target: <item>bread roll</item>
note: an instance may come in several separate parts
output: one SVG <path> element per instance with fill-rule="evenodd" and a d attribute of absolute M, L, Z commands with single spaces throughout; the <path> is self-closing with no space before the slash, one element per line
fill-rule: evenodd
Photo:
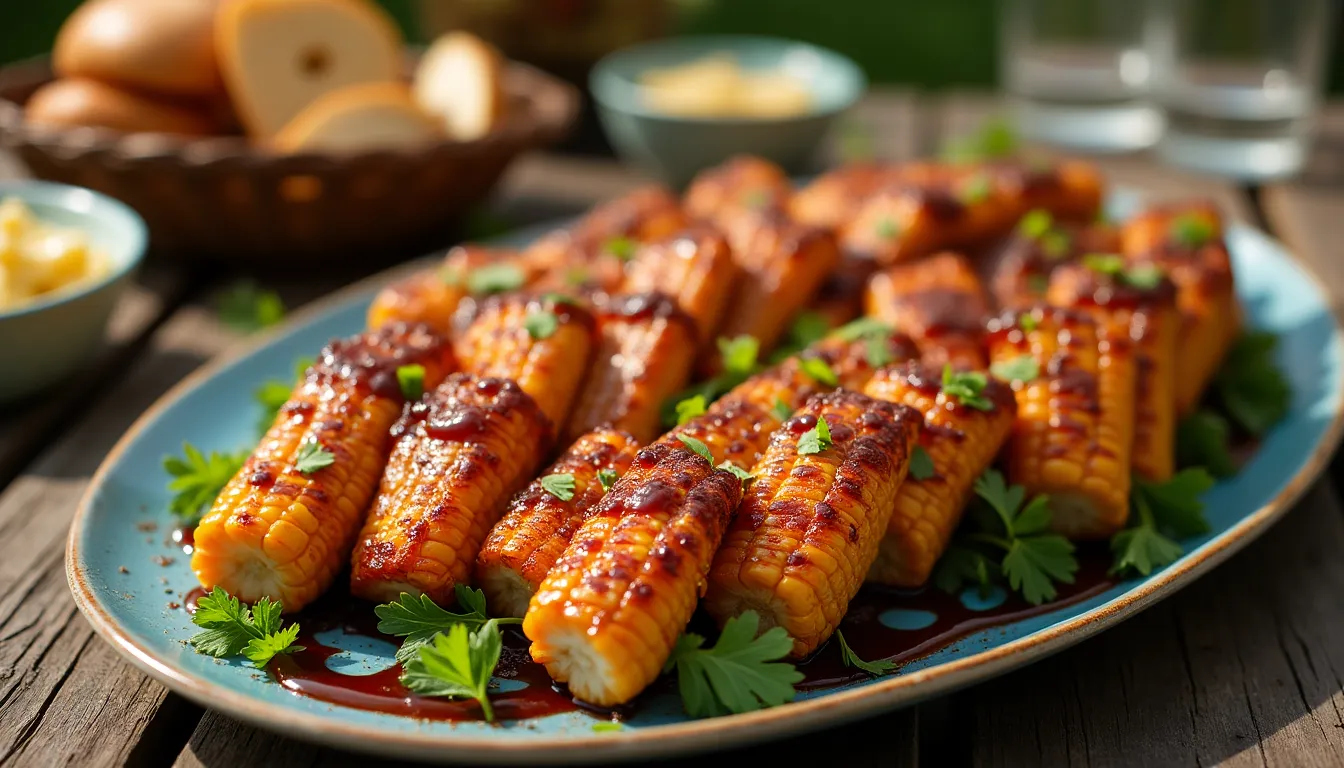
<path fill-rule="evenodd" d="M 205 97 L 220 93 L 222 87 L 215 56 L 213 31 L 216 0 L 89 0 L 72 14 L 58 33 L 53 52 L 53 65 L 56 72 L 64 77 L 86 77 L 153 94 Z"/>
<path fill-rule="evenodd" d="M 325 94 L 353 85 L 397 81 L 401 68 L 401 39 L 389 16 L 365 0 L 231 0 L 220 6 L 216 27 L 216 45 L 225 84 L 244 127 L 255 138 L 270 138 L 292 121 L 298 114 Z"/>
<path fill-rule="evenodd" d="M 351 86 L 322 96 L 300 114 L 274 137 L 271 145 L 279 152 L 293 152 L 307 150 L 342 152 L 410 147 L 442 138 L 441 126 L 416 106 L 406 85 L 391 83 L 380 83 Z"/>
<path fill-rule="evenodd" d="M 442 121 L 449 137 L 465 141 L 482 137 L 499 123 L 505 112 L 506 98 L 502 85 L 503 57 L 496 49 L 473 35 L 463 32 L 452 32 L 439 37 L 423 56 L 414 76 L 414 96 L 421 108 Z"/>
<path fill-rule="evenodd" d="M 25 107 L 25 120 L 36 125 L 63 126 L 99 126 L 127 132 L 152 132 L 191 135 L 207 135 L 215 132 L 216 126 L 208 115 L 181 105 L 93 80 L 78 78 L 66 78 L 47 83 L 32 94 Z"/>

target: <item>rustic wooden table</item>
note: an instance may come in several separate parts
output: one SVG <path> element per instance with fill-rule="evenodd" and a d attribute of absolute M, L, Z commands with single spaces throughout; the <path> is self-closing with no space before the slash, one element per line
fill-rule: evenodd
<path fill-rule="evenodd" d="M 1274 530 L 1191 587 L 1120 626 L 1039 664 L 939 700 L 830 731 L 695 761 L 792 760 L 844 753 L 853 765 L 1168 765 L 1344 765 L 1344 514 L 1334 482 L 1324 477 Z M 282 766 L 368 763 L 370 759 L 291 740 L 198 707 L 137 672 L 91 632 L 67 593 L 62 560 L 68 523 L 91 475 L 113 443 L 142 411 L 184 375 L 240 339 L 210 309 L 210 296 L 235 275 L 152 264 L 115 313 L 106 348 L 77 381 L 35 404 L 0 412 L 0 764 L 21 766 L 77 765 Z M 1344 304 L 1344 261 L 1334 254 L 1344 236 L 1344 106 L 1328 111 L 1310 170 L 1298 181 L 1250 189 L 1163 168 L 1144 158 L 1102 159 L 1114 180 L 1162 197 L 1201 195 L 1218 199 L 1232 215 L 1260 226 L 1286 241 L 1327 282 L 1336 305 Z M 640 179 L 609 162 L 533 156 L 516 164 L 498 194 L 494 212 L 519 223 L 570 213 L 631 187 Z M 883 93 L 865 101 L 854 118 L 874 137 L 877 155 L 898 160 L 929 152 L 944 136 L 969 129 L 995 108 L 985 97 Z M 294 307 L 361 275 L 346 273 L 263 278 Z M 0 156 L 0 175 L 22 174 L 22 168 Z"/>

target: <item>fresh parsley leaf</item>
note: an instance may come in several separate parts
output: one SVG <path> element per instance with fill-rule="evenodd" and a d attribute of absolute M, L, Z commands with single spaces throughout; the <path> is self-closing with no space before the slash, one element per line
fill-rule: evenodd
<path fill-rule="evenodd" d="M 405 662 L 400 680 L 410 690 L 424 696 L 476 699 L 487 721 L 493 721 L 494 716 L 487 692 L 491 676 L 498 663 L 502 648 L 502 640 L 497 621 L 492 619 L 487 621 L 474 631 L 470 631 L 465 624 L 454 624 L 446 633 L 435 634 L 431 641 L 419 646 L 417 656 Z"/>
<path fill-rule="evenodd" d="M 884 337 L 894 332 L 894 326 L 878 318 L 865 316 L 854 320 L 836 329 L 828 334 L 832 338 L 847 342 L 851 342 L 863 339 L 870 339 L 874 337 Z"/>
<path fill-rule="evenodd" d="M 574 296 L 563 293 L 552 291 L 542 295 L 542 301 L 553 306 L 567 305 L 572 306 L 583 306 Z"/>
<path fill-rule="evenodd" d="M 172 514 L 190 523 L 194 522 L 213 502 L 232 477 L 240 471 L 250 452 L 226 453 L 210 452 L 208 456 L 191 444 L 183 442 L 183 457 L 165 456 L 162 462 L 163 468 L 171 477 L 167 487 L 173 494 L 169 507 Z"/>
<path fill-rule="evenodd" d="M 419 364 L 412 364 L 398 367 L 396 371 L 397 380 L 403 397 L 410 402 L 418 400 L 424 395 L 424 381 L 426 372 L 424 366 Z"/>
<path fill-rule="evenodd" d="M 1004 532 L 1011 534 L 1013 530 L 1013 520 L 1025 498 L 1025 488 L 1019 485 L 1008 486 L 1001 472 L 991 469 L 986 471 L 974 482 L 974 490 L 979 497 L 985 500 L 996 514 L 1001 522 Z"/>
<path fill-rule="evenodd" d="M 1015 153 L 1019 144 L 1018 138 L 1010 123 L 1001 117 L 986 119 L 974 133 L 953 138 L 944 144 L 941 153 L 945 160 L 956 163 L 972 163 L 1007 157 Z"/>
<path fill-rule="evenodd" d="M 957 594 L 966 583 L 976 584 L 982 594 L 987 594 L 992 581 L 1002 573 L 999 566 L 991 561 L 982 551 L 953 543 L 944 553 L 937 563 L 933 574 L 933 583 L 940 589 L 949 594 Z"/>
<path fill-rule="evenodd" d="M 797 452 L 800 456 L 820 453 L 830 448 L 833 444 L 829 426 L 824 418 L 818 417 L 814 427 L 801 435 L 798 441 Z"/>
<path fill-rule="evenodd" d="M 1153 525 L 1139 525 L 1122 530 L 1112 537 L 1110 547 L 1114 557 L 1113 564 L 1110 570 L 1111 574 L 1136 573 L 1146 577 L 1155 569 L 1163 567 L 1181 557 L 1183 550 L 1178 544 L 1164 536 Z"/>
<path fill-rule="evenodd" d="M 788 403 L 781 399 L 776 399 L 771 411 L 773 415 L 781 421 L 789 419 L 792 415 L 794 410 Z"/>
<path fill-rule="evenodd" d="M 717 465 L 717 469 L 728 471 L 741 481 L 744 489 L 754 477 L 750 472 L 741 468 L 729 461 L 725 461 Z"/>
<path fill-rule="evenodd" d="M 1018 327 L 1024 332 L 1029 333 L 1035 330 L 1038 326 L 1038 320 L 1033 314 L 1026 312 L 1019 315 L 1017 322 Z"/>
<path fill-rule="evenodd" d="M 799 352 L 827 336 L 830 331 L 830 324 L 826 317 L 820 313 L 809 310 L 804 310 L 796 315 L 783 340 L 770 357 L 771 362 L 778 362 Z"/>
<path fill-rule="evenodd" d="M 403 592 L 396 601 L 379 605 L 374 608 L 375 615 L 380 619 L 377 630 L 385 634 L 405 637 L 404 641 L 396 656 L 397 660 L 403 663 L 415 657 L 419 647 L 439 633 L 447 631 L 457 625 L 479 627 L 489 620 L 483 592 L 457 583 L 454 588 L 457 604 L 466 612 L 454 613 L 443 609 L 425 595 L 415 597 Z M 521 619 L 496 619 L 500 624 L 519 623 Z"/>
<path fill-rule="evenodd" d="M 837 629 L 835 635 L 840 647 L 842 664 L 847 667 L 857 668 L 872 676 L 877 677 L 896 671 L 898 665 L 888 660 L 880 660 L 869 662 L 862 659 L 854 652 L 845 639 L 841 630 Z"/>
<path fill-rule="evenodd" d="M 1170 223 L 1169 235 L 1178 245 L 1188 248 L 1197 248 L 1203 246 L 1213 239 L 1215 232 L 1212 222 L 1197 213 L 1188 213 L 1173 218 Z"/>
<path fill-rule="evenodd" d="M 1015 538 L 1001 564 L 1002 571 L 1008 580 L 1010 588 L 1021 593 L 1028 603 L 1038 605 L 1054 599 L 1057 595 L 1054 582 L 1072 583 L 1079 565 L 1073 555 L 1074 547 L 1066 538 L 1055 533 Z"/>
<path fill-rule="evenodd" d="M 818 357 L 800 357 L 799 362 L 801 370 L 816 382 L 825 386 L 834 387 L 839 385 L 838 377 L 826 361 Z"/>
<path fill-rule="evenodd" d="M 1166 273 L 1156 264 L 1147 263 L 1131 266 L 1122 273 L 1122 281 L 1129 286 L 1142 290 L 1149 291 L 1158 287 L 1162 282 Z"/>
<path fill-rule="evenodd" d="M 884 240 L 891 240 L 896 238 L 901 232 L 901 228 L 899 224 L 888 215 L 879 220 L 875 226 L 874 231 L 877 237 Z"/>
<path fill-rule="evenodd" d="M 334 454 L 327 450 L 315 441 L 303 443 L 299 448 L 295 460 L 295 469 L 302 474 L 311 474 L 334 463 L 335 459 Z"/>
<path fill-rule="evenodd" d="M 1011 382 L 1017 381 L 1028 383 L 1039 377 L 1040 369 L 1038 361 L 1032 356 L 1027 353 L 1012 359 L 996 362 L 990 365 L 990 373 L 998 379 Z"/>
<path fill-rule="evenodd" d="M 1181 537 L 1197 535 L 1210 529 L 1204 516 L 1201 495 L 1213 485 L 1213 479 L 1202 467 L 1183 470 L 1164 483 L 1152 483 L 1135 477 L 1130 495 L 1131 511 L 1130 526 L 1112 537 L 1111 548 L 1114 558 L 1110 572 L 1114 574 L 1136 573 L 1143 576 L 1178 559 L 1183 553 L 1182 547 L 1168 536 Z"/>
<path fill-rule="evenodd" d="M 1050 212 L 1044 209 L 1033 209 L 1023 216 L 1018 225 L 1018 232 L 1022 235 L 1033 240 L 1041 237 L 1051 230 L 1053 225 L 1053 218 Z"/>
<path fill-rule="evenodd" d="M 959 192 L 959 198 L 961 202 L 972 205 L 980 203 L 987 199 L 992 191 L 991 180 L 988 176 L 982 173 L 978 173 L 967 179 L 962 185 Z"/>
<path fill-rule="evenodd" d="M 733 338 L 719 337 L 716 343 L 721 355 L 723 368 L 727 373 L 741 376 L 744 378 L 754 372 L 759 352 L 759 342 L 755 337 L 748 335 L 741 335 Z"/>
<path fill-rule="evenodd" d="M 706 409 L 706 404 L 704 394 L 697 394 L 689 398 L 680 401 L 676 404 L 677 426 L 681 426 L 693 419 L 705 413 Z"/>
<path fill-rule="evenodd" d="M 755 611 L 747 611 L 726 621 L 717 643 L 711 648 L 704 648 L 705 637 L 689 633 L 680 637 L 663 671 L 676 670 L 684 709 L 694 718 L 730 713 L 741 713 L 779 705 L 792 700 L 796 694 L 794 686 L 805 677 L 790 663 L 780 662 L 792 649 L 792 641 L 783 627 L 774 627 L 758 636 L 759 616 Z"/>
<path fill-rule="evenodd" d="M 942 376 L 942 389 L 944 394 L 973 409 L 984 411 L 993 410 L 994 406 L 993 402 L 983 394 L 989 380 L 983 372 L 975 371 L 954 372 L 950 364 L 945 364 Z"/>
<path fill-rule="evenodd" d="M 1177 429 L 1176 444 L 1177 464 L 1182 467 L 1203 466 L 1215 477 L 1230 477 L 1236 474 L 1238 468 L 1230 449 L 1230 426 L 1224 417 L 1210 410 L 1202 408 L 1181 421 Z"/>
<path fill-rule="evenodd" d="M 712 465 L 713 461 L 712 455 L 705 443 L 693 437 L 686 435 L 678 435 L 678 440 L 684 444 L 689 450 L 702 457 Z"/>
<path fill-rule="evenodd" d="M 604 492 L 610 491 L 612 487 L 619 478 L 618 473 L 614 470 L 607 468 L 603 468 L 598 471 L 597 476 L 602 488 Z"/>
<path fill-rule="evenodd" d="M 263 410 L 258 422 L 258 432 L 263 435 L 274 423 L 281 409 L 288 401 L 296 384 L 278 379 L 269 379 L 254 391 L 254 398 Z M 295 360 L 295 377 L 299 383 L 305 378 L 307 371 L 315 362 L 312 357 L 302 357 Z"/>
<path fill-rule="evenodd" d="M 1085 267 L 1100 274 L 1111 276 L 1119 276 L 1125 270 L 1125 261 L 1123 256 L 1116 254 L 1090 253 L 1082 256 L 1081 261 Z"/>
<path fill-rule="evenodd" d="M 539 479 L 540 486 L 548 493 L 562 501 L 569 501 L 574 497 L 575 489 L 575 480 L 573 475 L 568 473 L 557 473 L 544 476 Z"/>
<path fill-rule="evenodd" d="M 622 261 L 628 261 L 633 258 L 638 248 L 638 243 L 630 237 L 618 236 L 610 239 L 605 242 L 602 249 Z"/>
<path fill-rule="evenodd" d="M 890 350 L 887 338 L 880 336 L 869 337 L 865 343 L 865 355 L 867 363 L 874 368 L 880 368 L 894 361 L 894 356 Z"/>
<path fill-rule="evenodd" d="M 1218 402 L 1235 425 L 1254 436 L 1260 436 L 1285 416 L 1291 404 L 1292 390 L 1273 359 L 1278 339 L 1274 334 L 1262 331 L 1253 331 L 1245 334 L 1233 345 L 1215 378 L 1212 386 Z"/>
<path fill-rule="evenodd" d="M 526 283 L 526 276 L 522 269 L 513 264 L 496 263 L 481 266 L 471 270 L 465 277 L 466 288 L 472 295 L 487 295 L 517 290 Z"/>
<path fill-rule="evenodd" d="M 198 652 L 219 658 L 244 655 L 258 668 L 263 668 L 275 655 L 293 653 L 305 648 L 293 644 L 300 630 L 297 623 L 282 629 L 280 615 L 283 606 L 264 597 L 251 609 L 219 587 L 215 588 L 197 601 L 197 610 L 192 616 L 193 623 L 203 629 L 189 640 Z"/>
<path fill-rule="evenodd" d="M 928 480 L 938 475 L 932 458 L 923 446 L 916 445 L 911 455 L 908 472 L 910 476 L 916 480 Z"/>
<path fill-rule="evenodd" d="M 538 340 L 546 339 L 553 335 L 559 327 L 559 322 L 557 316 L 549 311 L 542 310 L 529 312 L 523 320 L 523 325 L 531 338 Z"/>
<path fill-rule="evenodd" d="M 244 280 L 235 283 L 221 293 L 216 300 L 216 308 L 220 321 L 233 329 L 246 333 L 251 333 L 277 324 L 284 319 L 286 312 L 283 302 L 275 292 L 262 289 L 254 282 Z"/>
<path fill-rule="evenodd" d="M 1154 519 L 1159 526 L 1181 537 L 1193 536 L 1208 532 L 1210 527 L 1203 514 L 1204 506 L 1201 496 L 1214 485 L 1214 478 L 1202 467 L 1185 468 L 1163 483 L 1155 483 L 1135 478 L 1134 487 L 1151 509 Z"/>

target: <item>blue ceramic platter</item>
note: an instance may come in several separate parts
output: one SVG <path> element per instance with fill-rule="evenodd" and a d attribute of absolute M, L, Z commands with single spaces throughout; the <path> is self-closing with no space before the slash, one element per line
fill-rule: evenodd
<path fill-rule="evenodd" d="M 1344 364 L 1340 329 L 1319 283 L 1279 243 L 1244 225 L 1232 225 L 1228 237 L 1248 325 L 1280 334 L 1279 362 L 1294 387 L 1292 408 L 1237 477 L 1217 484 L 1206 497 L 1212 533 L 1183 542 L 1187 555 L 1148 578 L 1123 582 L 1080 602 L 971 635 L 902 667 L 897 675 L 804 695 L 796 703 L 751 714 L 697 721 L 686 718 L 673 696 L 653 697 L 620 732 L 594 732 L 592 717 L 576 712 L 499 725 L 423 721 L 337 706 L 291 693 L 242 661 L 220 661 L 196 654 L 185 642 L 194 630 L 185 611 L 168 606 L 195 583 L 184 556 L 165 568 L 151 565 L 152 559 L 165 553 L 164 532 L 172 526 L 161 460 L 187 440 L 204 449 L 235 450 L 253 441 L 257 411 L 250 394 L 264 379 L 291 375 L 293 360 L 316 350 L 329 339 L 360 331 L 367 305 L 381 279 L 352 287 L 294 318 L 287 326 L 238 355 L 214 363 L 178 386 L 136 423 L 100 468 L 77 514 L 68 545 L 67 570 L 74 597 L 97 631 L 142 669 L 189 698 L 243 720 L 295 736 L 357 749 L 443 761 L 484 762 L 587 762 L 715 748 L 799 732 L 893 708 L 999 674 L 1063 648 L 1117 622 L 1180 588 L 1254 538 L 1285 512 L 1322 469 L 1339 437 Z M 330 661 L 354 673 L 375 671 L 391 664 L 393 646 L 340 637 L 339 632 L 321 641 L 348 650 Z M 1111 208 L 1120 215 L 1136 207 L 1138 196 L 1118 193 Z M 157 522 L 156 534 L 137 530 L 137 522 Z"/>

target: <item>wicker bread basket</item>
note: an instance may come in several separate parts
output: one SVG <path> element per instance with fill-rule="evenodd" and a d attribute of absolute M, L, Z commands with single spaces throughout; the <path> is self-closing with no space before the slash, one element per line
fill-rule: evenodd
<path fill-rule="evenodd" d="M 297 267 L 355 259 L 376 261 L 441 244 L 467 206 L 485 197 L 510 162 L 520 153 L 561 139 L 576 118 L 580 96 L 574 88 L 530 66 L 511 61 L 504 76 L 511 111 L 503 124 L 481 140 L 469 142 L 444 141 L 410 151 L 376 151 L 339 155 L 321 153 L 277 154 L 252 146 L 238 136 L 191 138 L 158 134 L 125 134 L 98 128 L 51 128 L 25 124 L 22 105 L 33 91 L 53 77 L 47 60 L 43 57 L 0 68 L 0 145 L 14 152 L 37 177 L 95 189 L 131 205 L 149 224 L 152 250 L 182 259 L 280 267 Z"/>

